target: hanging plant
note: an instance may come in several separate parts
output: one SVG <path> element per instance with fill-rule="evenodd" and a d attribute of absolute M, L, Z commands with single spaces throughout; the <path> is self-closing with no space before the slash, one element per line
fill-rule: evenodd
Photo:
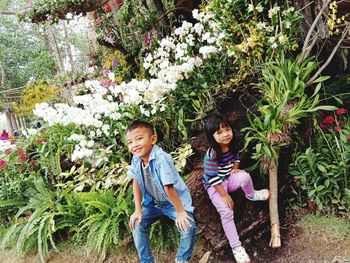
<path fill-rule="evenodd" d="M 70 19 L 74 15 L 84 14 L 95 10 L 99 7 L 102 6 L 108 2 L 108 0 L 98 0 L 94 1 L 92 0 L 60 0 L 52 1 L 46 0 L 42 0 L 34 3 L 30 2 L 26 9 L 22 10 L 18 15 L 20 21 L 23 21 L 36 23 L 40 23 L 48 21 L 52 23 L 56 23 L 60 19 Z"/>

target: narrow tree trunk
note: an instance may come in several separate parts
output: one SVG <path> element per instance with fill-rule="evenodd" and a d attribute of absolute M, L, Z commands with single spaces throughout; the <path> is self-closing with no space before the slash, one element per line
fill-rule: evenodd
<path fill-rule="evenodd" d="M 3 85 L 5 83 L 5 79 L 6 77 L 4 69 L 2 65 L 2 61 L 0 61 L 0 85 Z"/>
<path fill-rule="evenodd" d="M 49 42 L 55 56 L 59 69 L 60 74 L 64 73 L 64 67 L 63 62 L 60 51 L 59 50 L 55 35 L 53 31 L 52 27 L 50 24 L 46 23 L 48 35 L 49 37 Z"/>
<path fill-rule="evenodd" d="M 270 247 L 275 248 L 280 247 L 281 245 L 280 234 L 280 229 L 279 227 L 280 223 L 279 219 L 278 202 L 278 170 L 275 162 L 273 158 L 271 158 L 271 161 L 269 167 L 269 187 L 271 192 L 271 196 L 269 202 L 270 219 L 271 223 L 271 234 Z"/>
<path fill-rule="evenodd" d="M 88 27 L 87 35 L 88 41 L 89 51 L 91 54 L 95 54 L 97 53 L 98 45 L 96 33 L 95 28 L 94 20 L 94 16 L 93 12 L 91 12 L 87 14 L 89 26 Z"/>
<path fill-rule="evenodd" d="M 69 34 L 67 26 L 67 22 L 65 21 L 63 21 L 64 34 L 66 43 L 68 56 L 70 65 L 71 67 L 71 71 L 74 72 L 75 72 L 75 68 L 73 56 L 72 51 L 71 45 L 69 39 Z"/>
<path fill-rule="evenodd" d="M 14 129 L 11 118 L 11 115 L 8 109 L 7 109 L 5 113 L 8 126 L 10 131 L 14 131 Z"/>

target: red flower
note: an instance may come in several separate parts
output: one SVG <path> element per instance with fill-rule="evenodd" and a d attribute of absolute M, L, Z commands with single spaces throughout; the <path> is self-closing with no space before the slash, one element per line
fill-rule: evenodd
<path fill-rule="evenodd" d="M 102 9 L 107 13 L 108 13 L 112 11 L 112 10 L 109 4 L 108 3 L 104 5 L 103 4 Z"/>
<path fill-rule="evenodd" d="M 0 159 L 0 169 L 2 169 L 6 167 L 7 163 L 5 160 Z"/>
<path fill-rule="evenodd" d="M 49 139 L 45 138 L 41 140 L 43 141 L 41 142 L 47 143 L 49 141 L 47 140 Z"/>
<path fill-rule="evenodd" d="M 338 121 L 339 126 L 341 126 L 345 124 L 345 121 L 339 120 L 341 121 Z"/>
<path fill-rule="evenodd" d="M 24 163 L 26 158 L 26 151 L 24 150 L 18 150 L 19 157 L 19 161 L 20 163 Z"/>
<path fill-rule="evenodd" d="M 344 108 L 338 108 L 336 112 L 336 114 L 341 115 L 346 113 L 346 109 Z"/>
<path fill-rule="evenodd" d="M 297 185 L 299 185 L 300 181 L 299 179 L 295 178 L 294 177 L 293 182 Z"/>
<path fill-rule="evenodd" d="M 335 118 L 332 116 L 327 116 L 323 119 L 323 123 L 326 124 L 331 124 L 335 122 Z"/>
<path fill-rule="evenodd" d="M 323 124 L 321 124 L 320 127 L 323 131 L 324 130 L 327 128 L 327 125 Z"/>
<path fill-rule="evenodd" d="M 341 127 L 337 126 L 335 128 L 336 133 L 337 131 L 338 133 L 341 129 Z"/>

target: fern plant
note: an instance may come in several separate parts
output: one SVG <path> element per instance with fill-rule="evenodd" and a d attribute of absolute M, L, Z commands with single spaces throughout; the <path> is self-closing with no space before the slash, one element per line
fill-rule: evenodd
<path fill-rule="evenodd" d="M 150 226 L 149 235 L 150 242 L 153 249 L 157 252 L 164 251 L 168 251 L 173 248 L 175 248 L 178 244 L 179 239 L 178 238 L 178 232 L 173 222 L 168 222 L 167 218 L 166 220 L 162 219 L 162 220 L 158 221 Z"/>
<path fill-rule="evenodd" d="M 60 223 L 60 218 L 67 212 L 60 208 L 63 197 L 62 193 L 51 190 L 45 182 L 40 178 L 34 182 L 34 187 L 28 190 L 29 201 L 24 207 L 20 208 L 15 217 L 13 223 L 4 236 L 0 245 L 0 249 L 4 249 L 12 243 L 15 242 L 16 250 L 21 253 L 25 253 L 29 250 L 34 248 L 38 251 L 41 261 L 44 262 L 49 253 L 49 248 L 51 247 L 57 250 L 54 240 L 54 234 L 68 224 Z"/>
<path fill-rule="evenodd" d="M 93 251 L 99 253 L 102 259 L 106 258 L 107 253 L 112 246 L 119 247 L 122 243 L 123 238 L 126 233 L 128 228 L 129 216 L 132 210 L 132 196 L 128 189 L 128 183 L 116 192 L 112 190 L 102 191 L 94 191 L 87 193 L 79 193 L 82 202 L 86 207 L 87 218 L 81 222 L 79 232 L 81 238 L 85 238 L 89 249 L 89 253 Z"/>

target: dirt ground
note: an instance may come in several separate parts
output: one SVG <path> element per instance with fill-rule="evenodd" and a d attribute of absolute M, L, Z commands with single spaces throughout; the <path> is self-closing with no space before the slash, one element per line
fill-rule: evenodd
<path fill-rule="evenodd" d="M 253 263 L 350 263 L 350 223 L 342 225 L 340 221 L 318 219 L 304 213 L 292 211 L 290 215 L 281 228 L 282 247 L 277 249 L 272 249 L 268 247 L 269 237 L 268 233 L 262 233 L 259 241 L 251 242 L 246 247 L 247 251 L 250 256 Z M 92 255 L 88 255 L 86 249 L 82 247 L 64 249 L 59 253 L 53 253 L 47 263 L 84 263 L 136 263 L 137 260 L 134 252 L 126 252 L 121 255 L 111 255 L 103 261 L 97 257 Z M 235 263 L 229 252 L 219 256 L 215 256 L 204 250 L 200 242 L 197 242 L 191 263 Z M 0 257 L 0 263 L 39 263 L 40 259 L 35 255 L 28 254 L 23 257 L 19 256 L 12 250 L 1 252 Z M 170 263 L 174 262 L 174 253 L 163 254 L 157 255 L 157 263 Z M 209 255 L 208 259 L 204 260 L 203 255 Z"/>

